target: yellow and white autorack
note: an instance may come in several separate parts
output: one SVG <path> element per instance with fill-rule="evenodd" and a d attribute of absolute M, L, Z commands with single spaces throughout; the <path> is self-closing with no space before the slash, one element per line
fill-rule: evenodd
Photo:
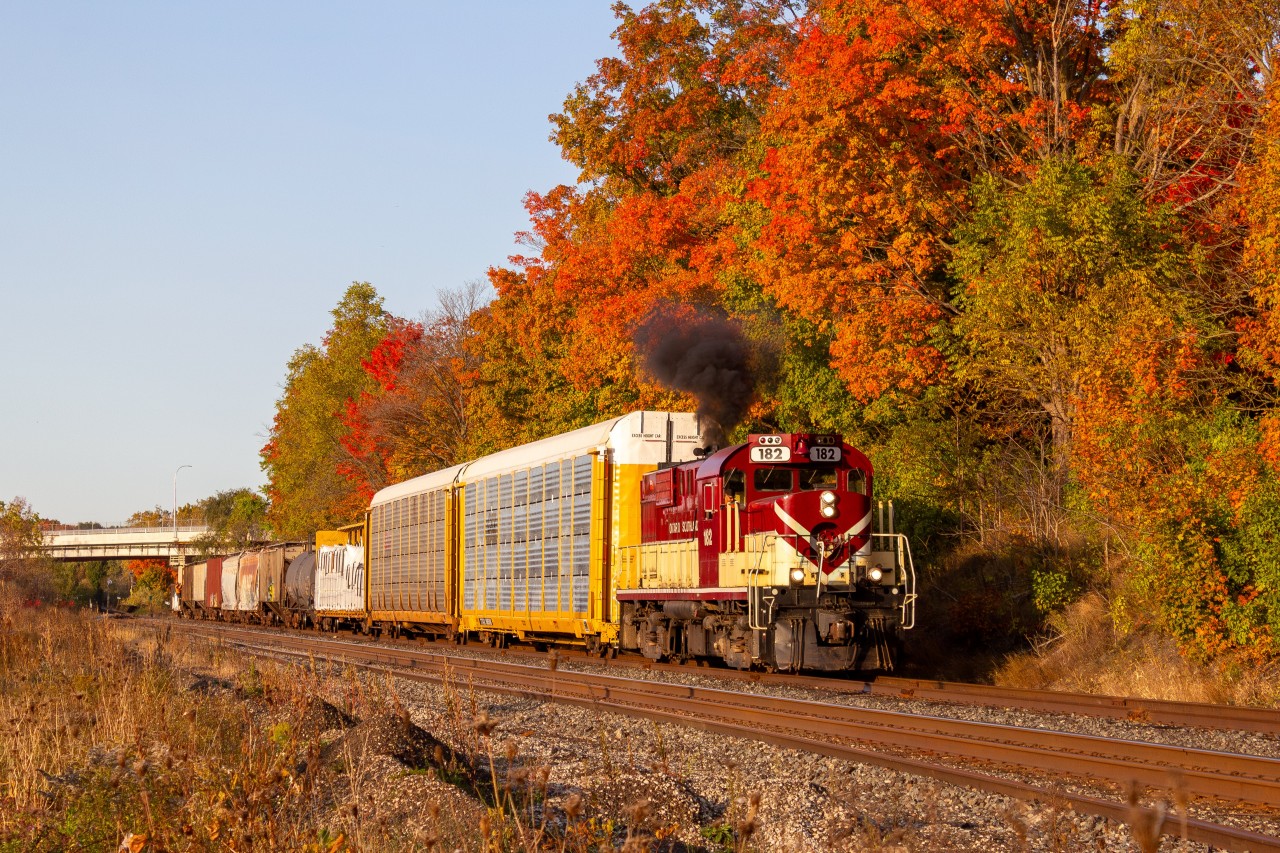
<path fill-rule="evenodd" d="M 385 488 L 374 496 L 368 515 L 368 608 L 370 621 L 396 632 L 407 630 L 472 635 L 500 645 L 508 637 L 534 641 L 572 638 L 590 646 L 613 644 L 617 636 L 618 614 L 612 574 L 617 549 L 640 542 L 639 492 L 641 476 L 663 464 L 693 459 L 699 440 L 698 418 L 687 413 L 635 412 L 625 416 L 498 453 Z"/>

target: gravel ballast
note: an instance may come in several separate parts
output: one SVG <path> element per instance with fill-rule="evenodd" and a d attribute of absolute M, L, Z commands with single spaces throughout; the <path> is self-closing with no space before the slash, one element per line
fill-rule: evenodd
<path fill-rule="evenodd" d="M 1074 812 L 1061 803 L 1026 803 L 921 777 L 604 711 L 467 689 L 462 673 L 451 688 L 378 674 L 378 684 L 391 691 L 412 724 L 460 753 L 468 747 L 456 733 L 466 732 L 478 715 L 487 714 L 496 726 L 486 742 L 498 779 L 545 779 L 545 796 L 531 812 L 532 821 L 562 832 L 568 810 L 576 820 L 612 824 L 618 844 L 641 835 L 650 849 L 732 850 L 747 835 L 746 849 L 765 851 L 852 850 L 1137 850 L 1129 826 Z M 678 683 L 913 713 L 1280 757 L 1280 741 L 1262 734 L 1147 725 L 1126 721 L 912 700 L 724 680 L 712 672 L 623 669 L 575 658 L 562 658 L 557 667 L 604 672 L 620 677 Z M 380 779 L 364 786 L 378 806 L 429 834 L 433 823 L 448 819 L 458 828 L 481 820 L 485 806 L 473 793 L 433 775 L 413 772 L 383 753 L 367 769 Z M 1251 815 L 1231 822 L 1262 832 L 1275 831 L 1274 815 Z M 1160 850 L 1207 850 L 1203 845 L 1166 837 Z M 496 657 L 491 650 L 463 647 L 450 652 L 455 657 Z M 341 690 L 341 664 L 320 664 L 333 673 L 334 690 Z M 1204 819 L 1226 821 L 1221 815 L 1197 814 Z M 1143 802 L 1158 802 L 1160 794 L 1152 793 Z"/>

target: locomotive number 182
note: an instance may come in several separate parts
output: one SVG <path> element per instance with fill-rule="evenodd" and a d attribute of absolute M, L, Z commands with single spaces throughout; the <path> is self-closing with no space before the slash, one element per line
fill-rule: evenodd
<path fill-rule="evenodd" d="M 755 446 L 750 448 L 750 458 L 753 463 L 781 463 L 790 461 L 791 453 L 790 448 L 783 446 Z"/>

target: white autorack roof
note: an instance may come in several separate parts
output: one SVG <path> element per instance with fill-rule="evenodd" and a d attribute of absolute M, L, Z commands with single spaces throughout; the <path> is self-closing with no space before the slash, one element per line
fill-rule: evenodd
<path fill-rule="evenodd" d="M 608 447 L 614 451 L 615 460 L 621 464 L 656 464 L 666 461 L 681 461 L 692 459 L 692 451 L 700 442 L 699 418 L 691 413 L 634 412 L 627 415 L 513 448 L 387 487 L 375 494 L 370 506 L 376 506 L 411 495 L 432 491 L 457 483 L 464 483 L 501 473 L 579 456 Z"/>

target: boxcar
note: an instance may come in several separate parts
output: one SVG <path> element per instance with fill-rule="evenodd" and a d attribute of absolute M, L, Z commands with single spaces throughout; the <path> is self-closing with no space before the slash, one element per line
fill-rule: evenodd
<path fill-rule="evenodd" d="M 193 617 L 199 618 L 204 615 L 205 595 L 209 567 L 207 560 L 193 565 L 191 575 L 191 613 Z M 184 582 L 184 600 L 187 588 Z"/>
<path fill-rule="evenodd" d="M 179 608 L 181 612 L 190 616 L 194 614 L 198 597 L 196 592 L 195 573 L 196 567 L 204 564 L 194 564 L 190 563 L 182 566 L 179 579 L 180 589 Z"/>
<path fill-rule="evenodd" d="M 259 553 L 255 551 L 245 551 L 240 554 L 239 558 L 236 583 L 236 610 L 257 612 L 258 608 L 258 573 Z"/>

